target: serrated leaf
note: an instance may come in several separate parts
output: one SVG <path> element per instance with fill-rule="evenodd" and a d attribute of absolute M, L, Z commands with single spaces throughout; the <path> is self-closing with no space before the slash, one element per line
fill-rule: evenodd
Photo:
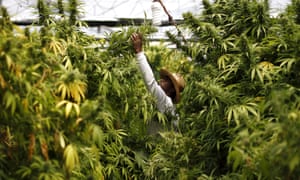
<path fill-rule="evenodd" d="M 60 108 L 60 107 L 68 102 L 69 101 L 63 100 L 59 102 L 56 106 L 56 108 Z"/>
<path fill-rule="evenodd" d="M 248 106 L 246 106 L 247 111 L 248 111 L 253 115 L 257 117 L 258 115 L 257 110 L 256 112 L 255 108 Z"/>
<path fill-rule="evenodd" d="M 10 109 L 12 114 L 14 113 L 17 105 L 17 101 L 16 103 L 17 98 L 16 95 L 12 94 L 10 91 L 6 91 L 3 97 L 3 99 L 5 103 L 5 109 Z"/>
<path fill-rule="evenodd" d="M 263 75 L 259 69 L 260 68 L 256 68 L 256 72 L 258 76 L 261 83 L 265 82 L 264 81 Z"/>
<path fill-rule="evenodd" d="M 127 101 L 125 104 L 125 109 L 124 113 L 127 114 L 129 107 L 129 105 Z"/>
<path fill-rule="evenodd" d="M 8 69 L 10 69 L 11 68 L 13 63 L 12 58 L 8 55 L 4 56 L 6 57 L 6 61 Z"/>
<path fill-rule="evenodd" d="M 92 130 L 92 139 L 96 145 L 100 148 L 103 147 L 105 138 L 103 131 L 100 126 L 96 125 L 91 125 L 92 127 L 91 126 Z"/>
<path fill-rule="evenodd" d="M 253 81 L 255 77 L 255 69 L 252 69 L 251 72 L 251 81 Z"/>
<path fill-rule="evenodd" d="M 65 99 L 67 95 L 67 89 L 65 85 L 64 84 L 60 84 L 58 88 L 58 92 L 60 92 L 62 98 Z"/>
<path fill-rule="evenodd" d="M 67 103 L 66 104 L 65 113 L 65 117 L 68 118 L 72 109 L 73 103 L 69 102 Z"/>
<path fill-rule="evenodd" d="M 59 142 L 61 147 L 64 148 L 65 148 L 65 141 L 62 133 L 59 133 Z"/>
<path fill-rule="evenodd" d="M 77 118 L 80 114 L 80 108 L 78 104 L 73 104 L 74 108 L 76 112 Z"/>
<path fill-rule="evenodd" d="M 79 165 L 79 158 L 76 147 L 74 145 L 70 144 L 65 148 L 64 155 L 65 165 L 68 172 L 71 172 L 75 167 Z"/>
<path fill-rule="evenodd" d="M 292 161 L 291 159 L 289 165 L 290 171 L 293 171 L 297 165 L 298 165 L 300 161 L 299 162 L 299 157 L 296 153 L 295 155 L 292 159 Z"/>
<path fill-rule="evenodd" d="M 233 112 L 232 108 L 230 108 L 228 114 L 227 118 L 228 124 L 230 123 L 232 116 Z"/>

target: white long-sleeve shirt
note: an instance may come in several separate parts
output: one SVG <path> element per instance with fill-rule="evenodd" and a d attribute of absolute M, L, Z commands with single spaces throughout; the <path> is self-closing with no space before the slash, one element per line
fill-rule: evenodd
<path fill-rule="evenodd" d="M 150 66 L 144 53 L 145 52 L 141 52 L 136 54 L 137 61 L 138 67 L 139 68 L 141 72 L 145 83 L 149 92 L 154 96 L 156 100 L 156 104 L 158 109 L 161 113 L 171 113 L 171 115 L 175 116 L 175 107 L 173 103 L 171 98 L 168 96 L 166 94 L 159 84 L 157 82 L 155 79 L 153 72 Z"/>

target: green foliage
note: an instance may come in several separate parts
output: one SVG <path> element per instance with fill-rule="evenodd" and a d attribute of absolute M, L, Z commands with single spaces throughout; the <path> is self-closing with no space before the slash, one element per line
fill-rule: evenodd
<path fill-rule="evenodd" d="M 6 10 L 2 8 L 0 22 L 0 150 L 0 179 L 155 179 L 297 179 L 300 173 L 299 134 L 300 83 L 299 79 L 300 53 L 299 45 L 300 29 L 297 19 L 298 2 L 294 1 L 285 12 L 278 17 L 271 18 L 268 13 L 268 1 L 224 0 L 212 2 L 204 1 L 204 12 L 197 17 L 189 13 L 184 14 L 184 23 L 180 28 L 187 28 L 192 34 L 192 41 L 183 42 L 180 36 L 167 32 L 167 36 L 176 45 L 178 49 L 168 49 L 162 44 L 150 47 L 147 37 L 156 30 L 147 23 L 139 27 L 133 26 L 107 35 L 102 39 L 96 39 L 81 32 L 80 28 L 85 25 L 78 20 L 80 13 L 80 2 L 76 0 L 66 2 L 62 1 L 46 6 L 44 1 L 40 0 L 37 9 L 40 19 L 41 28 L 37 30 L 21 29 L 12 24 Z M 165 67 L 183 74 L 187 84 L 177 108 L 180 119 L 178 131 L 167 130 L 154 137 L 147 133 L 147 125 L 156 120 L 167 126 L 171 120 L 157 111 L 153 98 L 148 92 L 137 68 L 130 38 L 133 32 L 143 33 L 145 52 L 157 78 L 159 68 Z M 54 15 L 59 15 L 62 19 L 53 19 Z"/>
<path fill-rule="evenodd" d="M 298 67 L 298 46 L 294 43 L 299 41 L 298 34 L 300 29 L 298 25 L 284 14 L 281 18 L 271 19 L 268 15 L 267 2 L 262 3 L 255 1 L 217 1 L 212 4 L 206 2 L 204 14 L 198 18 L 185 13 L 186 27 L 191 28 L 194 38 L 200 42 L 191 42 L 181 49 L 189 53 L 194 61 L 194 70 L 188 77 L 190 84 L 185 91 L 184 102 L 180 107 L 185 120 L 185 126 L 188 135 L 196 138 L 201 145 L 209 148 L 204 151 L 205 157 L 210 157 L 213 151 L 213 160 L 206 161 L 200 156 L 196 156 L 201 162 L 199 166 L 205 174 L 213 177 L 251 179 L 295 178 L 298 174 L 297 170 L 299 153 L 295 152 L 292 141 L 292 136 L 284 136 L 290 133 L 297 132 L 295 123 L 290 117 L 297 118 L 296 114 L 292 113 L 298 105 L 298 70 L 290 70 Z M 282 23 L 286 24 L 282 30 L 278 28 Z M 274 174 L 266 169 L 274 169 Z M 210 162 L 212 166 L 203 166 Z M 229 38 L 231 43 L 225 43 Z M 198 139 L 208 140 L 202 142 Z M 285 37 L 290 35 L 294 37 Z"/>

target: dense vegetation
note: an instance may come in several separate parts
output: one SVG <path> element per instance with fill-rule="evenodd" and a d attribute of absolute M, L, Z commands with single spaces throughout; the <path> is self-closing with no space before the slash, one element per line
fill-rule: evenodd
<path fill-rule="evenodd" d="M 184 14 L 184 23 L 178 27 L 190 31 L 193 37 L 183 40 L 180 34 L 167 33 L 170 41 L 176 44 L 177 49 L 169 49 L 161 45 L 150 47 L 147 37 L 157 29 L 146 23 L 141 26 L 133 26 L 120 31 L 108 34 L 106 38 L 98 39 L 87 35 L 80 30 L 86 25 L 78 20 L 80 13 L 80 3 L 76 0 L 60 1 L 48 7 L 43 0 L 39 0 L 37 7 L 39 21 L 23 30 L 12 23 L 5 8 L 1 8 L 0 34 L 0 179 L 40 179 L 44 180 L 75 179 L 276 179 L 297 179 L 300 175 L 300 154 L 299 150 L 300 128 L 300 0 L 293 0 L 290 6 L 279 17 L 270 17 L 269 12 L 268 1 L 248 0 L 217 0 L 213 3 L 203 0 L 204 11 L 197 16 L 189 13 Z M 162 123 L 168 123 L 168 118 L 158 112 L 155 107 L 154 100 L 147 91 L 136 66 L 129 35 L 136 31 L 141 32 L 145 37 L 145 49 L 150 62 L 156 73 L 162 65 L 184 74 L 187 84 L 177 108 L 180 115 L 180 132 L 168 131 L 161 133 L 161 138 L 154 139 L 146 134 L 146 124 L 157 117 Z"/>

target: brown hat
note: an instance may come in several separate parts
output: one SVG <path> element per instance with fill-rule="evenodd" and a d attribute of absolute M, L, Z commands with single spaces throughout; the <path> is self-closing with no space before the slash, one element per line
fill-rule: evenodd
<path fill-rule="evenodd" d="M 180 99 L 180 94 L 183 90 L 185 86 L 185 82 L 183 78 L 180 74 L 176 73 L 172 73 L 166 69 L 164 68 L 163 67 L 160 71 L 160 76 L 161 78 L 166 77 L 166 76 L 170 78 L 172 82 L 176 92 L 176 97 L 173 99 L 174 103 L 178 103 Z"/>

